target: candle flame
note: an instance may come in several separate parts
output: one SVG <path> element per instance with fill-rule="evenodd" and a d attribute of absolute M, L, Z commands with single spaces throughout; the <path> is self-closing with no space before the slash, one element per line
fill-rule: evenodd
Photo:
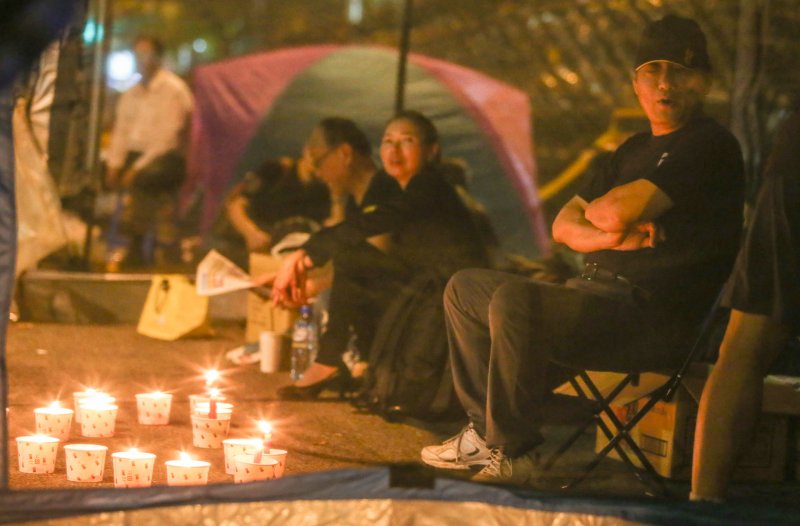
<path fill-rule="evenodd" d="M 272 431 L 272 427 L 271 423 L 267 421 L 261 420 L 257 424 L 260 431 L 265 435 L 271 435 Z"/>
<path fill-rule="evenodd" d="M 181 461 L 188 461 L 192 460 L 190 454 L 181 451 L 179 456 Z"/>
<path fill-rule="evenodd" d="M 138 449 L 134 447 L 128 450 L 129 453 L 138 453 Z"/>
<path fill-rule="evenodd" d="M 204 376 L 207 384 L 210 385 L 214 384 L 220 377 L 220 374 L 218 370 L 214 369 L 207 371 Z"/>
<path fill-rule="evenodd" d="M 93 388 L 87 388 L 85 391 L 86 394 L 91 395 L 95 395 L 99 393 L 100 392 Z"/>
<path fill-rule="evenodd" d="M 57 400 L 50 404 L 50 408 L 56 409 L 61 407 L 60 404 L 61 403 Z"/>
<path fill-rule="evenodd" d="M 209 392 L 210 396 L 213 398 L 219 397 L 220 393 L 220 390 L 216 388 L 212 388 Z"/>

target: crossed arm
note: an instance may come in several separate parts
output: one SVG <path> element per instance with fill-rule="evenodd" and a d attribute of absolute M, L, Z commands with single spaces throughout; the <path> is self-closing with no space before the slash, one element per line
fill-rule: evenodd
<path fill-rule="evenodd" d="M 602 196 L 589 203 L 579 196 L 574 196 L 559 212 L 553 224 L 553 235 L 554 241 L 566 244 L 572 249 L 583 253 L 601 250 L 636 250 L 653 247 L 663 239 L 663 234 L 657 226 L 654 220 L 674 205 L 669 196 L 647 179 L 639 179 L 614 188 Z"/>

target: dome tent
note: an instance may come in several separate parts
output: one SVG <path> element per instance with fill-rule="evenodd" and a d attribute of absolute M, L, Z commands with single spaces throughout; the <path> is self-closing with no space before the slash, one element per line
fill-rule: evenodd
<path fill-rule="evenodd" d="M 207 229 L 229 185 L 268 157 L 296 156 L 314 125 L 325 116 L 338 115 L 353 118 L 376 144 L 392 111 L 397 53 L 390 48 L 354 46 L 323 45 L 284 49 L 246 56 L 196 68 L 193 77 L 196 106 L 190 139 L 189 178 L 183 192 L 186 197 L 198 189 L 204 190 L 203 225 Z M 471 169 L 470 190 L 487 209 L 505 251 L 531 255 L 548 251 L 549 236 L 536 191 L 529 101 L 523 92 L 477 72 L 450 63 L 416 54 L 409 54 L 405 107 L 416 109 L 431 117 L 439 129 L 445 156 L 464 159 Z"/>

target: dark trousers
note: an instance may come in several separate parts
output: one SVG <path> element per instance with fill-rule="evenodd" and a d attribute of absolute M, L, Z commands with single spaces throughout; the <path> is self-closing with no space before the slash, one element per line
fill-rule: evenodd
<path fill-rule="evenodd" d="M 378 326 L 389 304 L 409 277 L 408 269 L 397 263 L 392 257 L 385 254 L 368 243 L 364 242 L 357 246 L 333 255 L 334 276 L 331 289 L 326 330 L 320 337 L 316 362 L 334 367 L 342 363 L 342 354 L 345 350 L 349 340 L 351 326 L 356 336 L 361 359 L 366 359 Z"/>
<path fill-rule="evenodd" d="M 538 445 L 542 439 L 540 433 L 542 406 L 553 386 L 548 384 L 548 373 L 551 363 L 594 370 L 629 372 L 650 370 L 677 365 L 683 357 L 669 339 L 666 330 L 651 319 L 646 307 L 630 301 L 605 297 L 589 291 L 530 280 L 519 276 L 489 270 L 471 269 L 456 273 L 448 283 L 443 297 L 455 389 L 459 400 L 479 433 L 490 447 L 504 447 L 509 455 L 516 456 Z"/>
<path fill-rule="evenodd" d="M 176 243 L 178 236 L 176 223 L 177 209 L 177 193 L 185 175 L 185 161 L 179 154 L 172 152 L 158 157 L 139 171 L 129 190 L 129 200 L 126 204 L 123 220 L 124 231 L 137 240 L 153 230 L 157 242 L 166 245 Z M 128 155 L 123 170 L 131 166 L 141 154 L 134 152 Z"/>

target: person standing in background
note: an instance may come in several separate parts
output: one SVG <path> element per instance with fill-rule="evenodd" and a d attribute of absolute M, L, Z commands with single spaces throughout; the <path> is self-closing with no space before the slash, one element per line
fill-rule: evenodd
<path fill-rule="evenodd" d="M 141 36 L 136 39 L 133 49 L 141 81 L 122 95 L 117 106 L 108 155 L 105 183 L 108 188 L 126 192 L 123 217 L 123 229 L 130 238 L 129 250 L 123 264 L 134 267 L 149 263 L 150 257 L 142 251 L 145 237 L 152 232 L 157 247 L 166 250 L 165 254 L 177 254 L 178 234 L 175 223 L 177 191 L 185 178 L 185 158 L 188 130 L 193 107 L 193 98 L 189 88 L 183 80 L 162 66 L 163 44 L 155 37 Z"/>

